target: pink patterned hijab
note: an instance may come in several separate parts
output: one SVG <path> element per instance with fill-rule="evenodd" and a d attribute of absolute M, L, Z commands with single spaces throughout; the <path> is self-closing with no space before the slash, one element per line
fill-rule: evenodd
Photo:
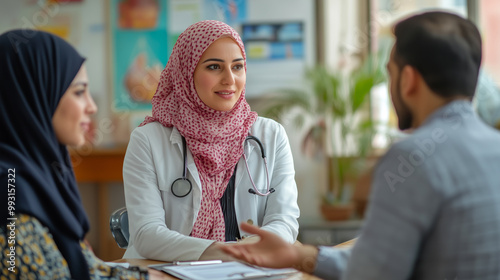
<path fill-rule="evenodd" d="M 250 128 L 257 118 L 257 113 L 251 111 L 249 106 L 244 97 L 245 90 L 243 90 L 240 98 L 230 111 L 217 111 L 204 104 L 197 94 L 194 84 L 194 71 L 202 54 L 213 42 L 222 37 L 230 37 L 239 45 L 245 62 L 244 66 L 246 72 L 246 56 L 241 38 L 235 30 L 226 24 L 218 21 L 209 20 L 196 23 L 187 28 L 179 37 L 174 47 L 166 67 L 162 73 L 157 90 L 152 100 L 153 108 L 153 116 L 145 119 L 141 126 L 151 122 L 157 121 L 166 127 L 175 126 L 185 138 L 199 172 L 202 186 L 202 198 L 201 207 L 190 236 L 221 241 L 225 241 L 225 225 L 220 200 L 233 173 L 235 165 L 243 154 L 243 144 Z"/>

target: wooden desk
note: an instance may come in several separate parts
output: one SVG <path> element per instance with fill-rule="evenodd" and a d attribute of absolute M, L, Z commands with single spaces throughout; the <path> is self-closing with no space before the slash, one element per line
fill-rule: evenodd
<path fill-rule="evenodd" d="M 77 183 L 93 183 L 97 184 L 98 198 L 97 196 L 98 208 L 98 246 L 95 251 L 97 256 L 102 259 L 107 261 L 119 258 L 124 254 L 125 250 L 119 248 L 113 238 L 110 231 L 109 224 L 110 214 L 113 209 L 109 209 L 109 197 L 108 184 L 114 182 L 123 182 L 122 170 L 126 147 L 119 147 L 111 149 L 106 149 L 91 147 L 84 149 L 77 149 L 79 150 L 70 149 L 70 154 Z"/>
<path fill-rule="evenodd" d="M 338 248 L 349 248 L 353 246 L 354 246 L 355 242 L 356 242 L 357 238 L 353 238 L 355 239 L 352 239 L 348 241 L 342 243 L 335 246 L 333 247 Z"/>
<path fill-rule="evenodd" d="M 299 219 L 299 231 L 298 240 L 305 244 L 316 245 L 322 245 L 331 246 L 353 239 L 358 235 L 364 220 L 331 221 L 326 221 L 320 218 L 314 219 L 309 218 L 303 220 Z"/>
<path fill-rule="evenodd" d="M 140 266 L 146 269 L 148 265 L 152 265 L 164 263 L 164 262 L 154 260 L 142 259 L 119 259 L 112 262 L 123 263 L 128 263 L 132 266 Z M 321 278 L 315 276 L 304 273 L 299 273 L 290 276 L 284 279 L 305 280 L 317 280 Z M 353 239 L 346 242 L 339 244 L 333 247 L 340 248 L 345 248 L 352 247 L 357 239 Z M 174 280 L 179 279 L 165 273 L 164 273 L 163 279 L 170 280 Z"/>
<path fill-rule="evenodd" d="M 128 263 L 132 266 L 140 266 L 146 269 L 148 265 L 160 264 L 165 262 L 153 261 L 155 260 L 137 259 L 120 259 L 113 262 L 124 263 Z M 320 280 L 320 278 L 304 273 L 298 273 L 290 276 L 286 278 L 280 278 L 283 279 L 304 280 Z M 162 273 L 163 279 L 168 280 L 176 280 L 179 279 L 166 273 Z"/>

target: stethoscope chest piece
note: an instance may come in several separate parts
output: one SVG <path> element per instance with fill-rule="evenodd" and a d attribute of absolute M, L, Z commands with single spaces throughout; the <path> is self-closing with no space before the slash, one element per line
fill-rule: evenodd
<path fill-rule="evenodd" d="M 178 178 L 172 183 L 171 190 L 174 195 L 175 196 L 181 198 L 179 197 L 184 197 L 188 195 L 191 191 L 192 189 L 192 185 L 189 179 L 185 178 Z"/>
<path fill-rule="evenodd" d="M 184 159 L 183 173 L 182 177 L 177 179 L 172 183 L 171 187 L 171 191 L 174 196 L 181 198 L 186 196 L 190 193 L 192 189 L 192 185 L 190 181 L 187 177 L 187 159 L 186 142 L 184 137 L 182 137 L 183 149 L 183 161 Z"/>

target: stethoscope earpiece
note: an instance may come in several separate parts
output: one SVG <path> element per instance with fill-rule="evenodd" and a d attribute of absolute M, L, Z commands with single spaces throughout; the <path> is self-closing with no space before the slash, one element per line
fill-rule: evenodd
<path fill-rule="evenodd" d="M 192 185 L 190 181 L 187 177 L 187 154 L 186 141 L 184 137 L 182 137 L 183 151 L 184 166 L 183 173 L 182 177 L 177 179 L 172 183 L 171 187 L 171 191 L 174 196 L 181 198 L 187 196 L 192 190 Z M 243 155 L 247 172 L 253 187 L 249 189 L 249 193 L 261 196 L 266 196 L 270 194 L 275 192 L 275 189 L 270 187 L 269 175 L 266 157 L 264 148 L 262 144 L 259 139 L 253 136 L 246 136 L 245 142 L 248 140 L 252 140 L 256 142 L 259 146 L 261 150 L 261 154 L 264 161 L 266 171 L 267 185 L 267 190 L 264 194 L 258 190 L 250 174 L 248 166 L 247 159 L 244 152 Z"/>

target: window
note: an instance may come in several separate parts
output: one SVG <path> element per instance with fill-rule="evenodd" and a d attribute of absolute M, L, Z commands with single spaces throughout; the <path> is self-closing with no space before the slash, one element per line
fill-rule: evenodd
<path fill-rule="evenodd" d="M 477 21 L 482 37 L 483 46 L 482 69 L 480 74 L 474 102 L 478 115 L 488 124 L 500 129 L 500 51 L 497 46 L 500 42 L 500 33 L 498 27 L 500 24 L 500 1 L 496 0 L 482 0 L 473 2 L 478 4 L 476 8 L 477 14 Z"/>
<path fill-rule="evenodd" d="M 384 59 L 387 59 L 388 54 L 393 43 L 392 26 L 396 21 L 416 12 L 423 12 L 429 10 L 440 10 L 447 11 L 467 17 L 467 0 L 370 0 L 370 19 L 369 24 L 371 32 L 370 41 L 370 49 L 372 53 L 384 55 Z M 390 100 L 389 90 L 387 84 L 383 84 L 373 89 L 371 97 L 372 115 L 373 121 L 377 123 L 377 131 L 373 140 L 373 146 L 377 149 L 385 149 L 390 143 L 391 137 L 398 137 L 399 132 L 397 128 L 397 118 Z M 494 0 L 489 0 L 492 4 L 500 7 L 500 1 Z M 497 71 L 500 71 L 500 56 L 497 56 Z M 498 19 L 494 23 L 490 23 L 491 28 L 500 23 Z M 499 40 L 499 38 L 495 38 L 495 42 Z M 500 8 L 496 10 L 500 12 Z M 494 43 L 491 44 L 492 49 Z"/>

